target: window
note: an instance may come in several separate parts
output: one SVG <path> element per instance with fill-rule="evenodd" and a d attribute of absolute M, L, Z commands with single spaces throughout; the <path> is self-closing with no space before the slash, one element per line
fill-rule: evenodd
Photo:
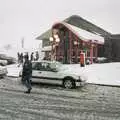
<path fill-rule="evenodd" d="M 32 63 L 32 68 L 33 70 L 37 70 L 37 63 Z"/>
<path fill-rule="evenodd" d="M 53 71 L 51 70 L 56 69 L 57 65 L 54 63 L 41 62 L 37 63 L 39 62 L 33 62 L 32 64 L 32 68 L 33 70 L 46 71 Z M 59 67 L 59 64 L 58 65 Z"/>
<path fill-rule="evenodd" d="M 34 62 L 36 63 L 32 63 L 32 69 L 35 70 L 44 70 L 45 68 L 44 64 L 43 66 L 42 63 L 40 63 Z"/>

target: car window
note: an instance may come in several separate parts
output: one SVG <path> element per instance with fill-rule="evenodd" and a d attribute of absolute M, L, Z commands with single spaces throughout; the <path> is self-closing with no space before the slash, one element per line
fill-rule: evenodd
<path fill-rule="evenodd" d="M 46 71 L 51 71 L 52 70 L 51 65 L 50 63 L 47 63 L 46 67 Z"/>
<path fill-rule="evenodd" d="M 34 70 L 36 66 L 36 63 L 32 63 L 32 69 Z"/>
<path fill-rule="evenodd" d="M 47 71 L 51 71 L 50 63 L 42 62 L 38 62 L 40 63 L 33 63 L 32 66 L 33 71 L 34 70 Z"/>
<path fill-rule="evenodd" d="M 45 67 L 42 63 L 38 63 L 37 68 L 38 70 L 43 71 L 44 71 Z"/>
<path fill-rule="evenodd" d="M 34 70 L 38 70 L 38 63 L 32 63 L 32 69 Z"/>
<path fill-rule="evenodd" d="M 50 66 L 52 69 L 56 68 L 56 67 L 55 63 L 51 63 Z"/>
<path fill-rule="evenodd" d="M 42 64 L 44 72 L 45 71 L 51 71 L 50 63 L 43 62 Z"/>

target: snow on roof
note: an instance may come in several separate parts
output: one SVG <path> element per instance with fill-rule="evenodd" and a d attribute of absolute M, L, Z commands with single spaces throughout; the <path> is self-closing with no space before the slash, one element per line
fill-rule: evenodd
<path fill-rule="evenodd" d="M 93 33 L 87 31 L 77 27 L 64 22 L 61 23 L 63 24 L 67 27 L 78 36 L 78 37 L 87 42 L 87 41 L 92 40 L 92 42 L 96 42 L 102 44 L 104 43 L 104 37 L 101 36 L 97 34 L 93 34 Z"/>

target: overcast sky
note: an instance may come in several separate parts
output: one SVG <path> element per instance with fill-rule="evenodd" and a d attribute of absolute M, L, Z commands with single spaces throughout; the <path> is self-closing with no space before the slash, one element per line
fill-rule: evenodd
<path fill-rule="evenodd" d="M 111 33 L 120 33 L 120 13 L 119 15 L 120 9 L 120 1 L 118 0 L 0 0 L 0 45 L 9 44 L 9 43 L 15 45 L 13 46 L 20 45 L 22 37 L 24 37 L 25 41 L 25 46 L 31 46 L 34 42 L 36 37 L 51 27 L 53 23 L 63 20 L 68 17 L 72 15 L 78 15 L 99 26 Z"/>

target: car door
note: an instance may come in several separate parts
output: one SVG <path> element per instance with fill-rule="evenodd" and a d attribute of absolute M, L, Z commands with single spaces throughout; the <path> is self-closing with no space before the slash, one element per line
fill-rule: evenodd
<path fill-rule="evenodd" d="M 47 62 L 43 62 L 42 65 L 43 67 L 44 65 L 43 69 L 44 67 L 44 71 L 42 72 L 42 76 L 44 76 L 43 80 L 44 78 L 44 82 L 52 84 L 62 84 L 62 79 L 60 74 L 58 70 L 57 72 L 55 68 L 54 69 L 51 67 L 51 63 Z"/>
<path fill-rule="evenodd" d="M 62 79 L 57 76 L 60 76 L 59 73 L 60 72 L 54 71 L 53 70 L 50 66 L 50 63 L 44 62 L 38 62 L 40 63 L 35 63 L 33 66 L 32 78 L 34 82 L 48 83 L 53 84 L 62 84 Z"/>
<path fill-rule="evenodd" d="M 42 63 L 40 62 L 33 62 L 32 65 L 32 82 L 42 82 L 43 80 L 43 76 L 42 73 L 43 75 L 43 70 Z"/>

